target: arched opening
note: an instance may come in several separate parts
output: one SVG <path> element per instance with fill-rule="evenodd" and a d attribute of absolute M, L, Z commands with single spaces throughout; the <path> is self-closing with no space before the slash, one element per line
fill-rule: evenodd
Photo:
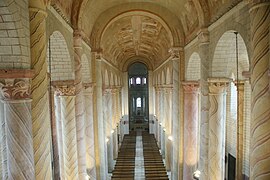
<path fill-rule="evenodd" d="M 148 87 L 148 70 L 147 68 L 144 64 L 137 62 L 133 64 L 128 68 L 129 94 L 129 122 L 130 120 L 129 126 L 130 124 L 129 129 L 130 131 L 134 131 L 139 130 L 148 131 L 149 127 L 149 108 Z"/>
<path fill-rule="evenodd" d="M 241 35 L 237 33 L 237 44 L 236 41 L 236 35 L 234 31 L 227 31 L 219 39 L 215 49 L 213 58 L 212 67 L 212 77 L 223 77 L 231 79 L 231 81 L 228 88 L 227 87 L 225 116 L 226 118 L 226 129 L 224 133 L 225 139 L 225 155 L 227 159 L 225 166 L 226 172 L 225 177 L 234 179 L 236 175 L 237 167 L 236 169 L 237 164 L 242 163 L 242 166 L 237 168 L 242 169 L 242 173 L 249 176 L 249 169 L 246 167 L 249 167 L 249 155 L 250 123 L 250 100 L 251 90 L 249 80 L 245 75 L 249 70 L 249 62 L 247 50 L 245 43 Z M 238 157 L 240 150 L 241 152 L 241 157 Z M 236 56 L 237 52 L 238 48 L 238 57 Z M 243 90 L 244 91 L 240 90 L 242 85 Z M 243 135 L 239 133 L 243 131 Z M 243 122 L 239 123 L 240 119 Z"/>

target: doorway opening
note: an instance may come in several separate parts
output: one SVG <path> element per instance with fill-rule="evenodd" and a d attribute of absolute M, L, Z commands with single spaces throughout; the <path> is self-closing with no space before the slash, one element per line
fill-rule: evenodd
<path fill-rule="evenodd" d="M 144 131 L 149 131 L 149 105 L 148 84 L 148 70 L 146 66 L 142 63 L 137 62 L 137 63 L 132 64 L 128 69 L 128 77 L 129 91 L 128 89 L 129 95 L 129 130 L 131 131 L 135 131 L 139 130 Z"/>

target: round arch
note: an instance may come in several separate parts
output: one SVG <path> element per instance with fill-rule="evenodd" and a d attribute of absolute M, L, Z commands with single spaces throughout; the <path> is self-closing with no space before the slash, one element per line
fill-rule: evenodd
<path fill-rule="evenodd" d="M 231 78 L 231 74 L 237 74 L 236 63 L 236 34 L 232 31 L 227 31 L 221 36 L 216 45 L 213 57 L 211 72 L 213 77 L 224 77 Z M 249 71 L 249 67 L 250 67 L 248 54 L 246 45 L 242 37 L 238 32 L 237 36 L 238 42 L 238 48 L 239 72 L 238 74 L 240 79 L 244 79 L 244 77 L 242 77 L 242 72 L 245 71 Z"/>
<path fill-rule="evenodd" d="M 69 80 L 74 79 L 74 73 L 73 69 L 74 66 L 72 62 L 73 62 L 70 55 L 64 36 L 58 31 L 54 31 L 50 37 L 50 41 L 48 42 L 47 51 L 46 55 L 47 53 L 48 72 L 51 71 L 51 77 L 53 81 L 58 80 Z M 51 63 L 50 62 L 49 56 L 51 52 Z M 50 67 L 50 63 L 52 67 Z"/>
<path fill-rule="evenodd" d="M 201 79 L 201 59 L 198 53 L 197 52 L 193 52 L 188 61 L 187 67 L 186 70 L 186 80 L 190 80 L 199 81 L 197 80 Z"/>

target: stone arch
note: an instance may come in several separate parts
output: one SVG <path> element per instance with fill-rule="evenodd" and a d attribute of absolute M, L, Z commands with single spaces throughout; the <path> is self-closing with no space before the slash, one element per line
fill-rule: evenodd
<path fill-rule="evenodd" d="M 29 29 L 26 30 L 26 27 L 29 27 L 29 24 L 22 25 L 22 17 L 19 12 L 24 11 L 22 7 L 28 7 L 28 1 L 21 1 L 21 7 L 19 7 L 17 2 L 13 0 L 2 0 L 0 3 L 0 24 L 1 28 L 0 33 L 1 42 L 0 49 L 1 59 L 0 64 L 2 68 L 12 68 L 21 69 L 30 68 L 29 47 L 29 34 L 24 34 L 29 32 Z M 28 17 L 24 18 L 28 23 Z"/>
<path fill-rule="evenodd" d="M 186 80 L 190 80 L 199 81 L 197 80 L 201 79 L 201 59 L 198 53 L 197 52 L 193 52 L 188 61 L 187 67 L 186 70 Z"/>
<path fill-rule="evenodd" d="M 236 36 L 234 32 L 235 31 L 226 31 L 220 38 L 215 48 L 212 64 L 212 76 L 215 77 L 226 77 L 230 78 L 230 76 L 232 73 L 236 75 L 237 74 L 236 63 Z M 249 71 L 249 60 L 248 55 L 247 48 L 243 39 L 241 35 L 239 34 L 238 33 L 238 38 L 239 70 L 239 79 L 244 79 L 244 77 L 242 77 L 242 72 L 245 71 Z"/>
<path fill-rule="evenodd" d="M 83 82 L 91 82 L 91 72 L 90 74 L 91 64 L 89 62 L 88 58 L 84 53 L 82 56 L 82 78 Z"/>
<path fill-rule="evenodd" d="M 236 51 L 236 36 L 235 31 L 230 30 L 222 34 L 217 43 L 214 51 L 212 65 L 211 69 L 212 77 L 223 77 L 230 78 L 233 80 L 237 80 Z M 238 98 L 237 89 L 232 81 L 227 91 L 226 106 L 226 154 L 229 153 L 236 157 L 237 153 L 237 141 L 236 143 L 237 135 L 237 110 L 235 111 L 237 104 L 237 100 Z M 249 58 L 248 54 L 247 47 L 243 38 L 239 32 L 237 36 L 238 42 L 238 59 L 239 63 L 238 72 L 239 80 L 245 80 L 244 99 L 242 100 L 243 104 L 251 104 L 250 100 L 251 92 L 250 85 L 247 81 L 246 77 L 242 76 L 242 72 L 249 71 L 250 67 Z M 249 159 L 247 152 L 249 152 L 250 122 L 249 116 L 250 112 L 250 106 L 246 106 L 245 108 L 244 123 L 244 150 L 245 154 L 243 158 L 246 159 Z M 250 161 L 246 160 L 244 162 L 244 167 L 248 167 Z M 245 174 L 249 174 L 249 170 L 244 170 Z"/>
<path fill-rule="evenodd" d="M 129 66 L 134 63 L 137 62 L 139 62 L 145 64 L 148 69 L 149 70 L 153 70 L 153 64 L 147 59 L 143 57 L 139 57 L 135 56 L 127 60 L 122 64 L 120 65 L 120 69 L 122 69 L 122 71 L 127 71 Z"/>
<path fill-rule="evenodd" d="M 47 54 L 48 72 L 51 72 L 51 77 L 53 81 L 58 80 L 67 80 L 74 79 L 73 62 L 70 55 L 66 42 L 63 35 L 58 31 L 54 31 L 56 32 L 53 32 L 48 43 L 47 50 Z M 50 58 L 49 56 L 51 56 L 51 60 Z"/>

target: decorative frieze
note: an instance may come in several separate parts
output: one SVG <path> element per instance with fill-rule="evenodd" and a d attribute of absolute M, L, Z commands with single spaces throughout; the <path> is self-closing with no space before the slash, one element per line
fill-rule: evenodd
<path fill-rule="evenodd" d="M 32 70 L 0 70 L 0 93 L 3 99 L 8 100 L 15 100 L 30 99 L 31 97 L 31 78 L 32 78 L 34 74 Z"/>
<path fill-rule="evenodd" d="M 5 80 L 0 80 L 0 89 L 1 95 L 4 99 L 9 100 L 15 100 L 26 99 L 30 99 L 31 97 L 31 80 L 29 79 L 3 79 Z"/>
<path fill-rule="evenodd" d="M 184 91 L 184 93 L 198 93 L 199 89 L 199 83 L 196 81 L 184 81 L 186 82 L 182 82 L 183 87 Z"/>
<path fill-rule="evenodd" d="M 231 79 L 225 78 L 209 78 L 208 81 L 210 94 L 214 95 L 215 94 L 219 94 L 224 92 L 225 90 L 226 92 L 226 89 L 231 81 Z"/>
<path fill-rule="evenodd" d="M 55 87 L 55 95 L 58 96 L 75 96 L 75 86 L 59 86 Z"/>
<path fill-rule="evenodd" d="M 169 49 L 169 53 L 170 53 L 172 58 L 175 59 L 179 59 L 180 57 L 180 52 L 183 51 L 183 48 L 179 47 L 173 47 Z"/>

